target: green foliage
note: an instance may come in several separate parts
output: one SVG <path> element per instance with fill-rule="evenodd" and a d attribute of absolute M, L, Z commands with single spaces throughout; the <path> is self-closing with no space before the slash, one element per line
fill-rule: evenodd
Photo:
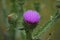
<path fill-rule="evenodd" d="M 52 19 L 51 17 L 46 24 L 45 23 L 43 27 L 42 25 L 42 28 L 37 29 L 37 32 L 33 33 L 32 33 L 35 28 L 36 28 L 38 24 L 31 24 L 33 25 L 28 24 L 23 21 L 23 13 L 24 11 L 23 6 L 25 2 L 25 0 L 11 0 L 11 2 L 12 4 L 10 13 L 12 14 L 11 17 L 10 21 L 9 19 L 8 21 L 8 12 L 6 6 L 6 1 L 4 0 L 2 0 L 3 14 L 4 18 L 3 18 L 6 24 L 6 25 L 9 29 L 5 31 L 9 36 L 7 36 L 5 33 L 5 36 L 6 40 L 7 40 L 8 37 L 10 38 L 8 40 L 16 40 L 17 38 L 17 36 L 15 35 L 19 34 L 21 36 L 18 36 L 22 38 L 19 40 L 40 40 L 39 36 L 49 28 L 51 28 L 53 24 L 57 21 L 58 17 L 59 19 L 60 17 L 59 9 L 56 14 L 55 13 L 53 17 L 52 15 Z M 39 12 L 40 6 L 39 8 L 40 3 L 34 3 L 34 6 L 35 10 Z M 9 26 L 10 24 L 10 28 Z M 20 8 L 20 9 L 19 10 L 19 8 Z M 20 32 L 17 32 L 18 31 Z"/>

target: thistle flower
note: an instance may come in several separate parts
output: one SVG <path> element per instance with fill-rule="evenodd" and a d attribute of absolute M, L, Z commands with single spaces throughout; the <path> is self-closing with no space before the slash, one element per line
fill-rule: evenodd
<path fill-rule="evenodd" d="M 23 17 L 24 21 L 30 24 L 34 24 L 39 22 L 40 18 L 40 16 L 38 12 L 33 10 L 29 10 L 25 12 L 24 11 Z"/>

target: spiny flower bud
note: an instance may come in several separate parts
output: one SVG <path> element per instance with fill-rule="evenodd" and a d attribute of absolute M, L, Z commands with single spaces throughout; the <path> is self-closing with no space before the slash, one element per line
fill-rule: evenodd
<path fill-rule="evenodd" d="M 8 19 L 9 23 L 13 23 L 16 22 L 18 16 L 16 15 L 18 14 L 13 13 L 9 15 L 8 14 Z"/>
<path fill-rule="evenodd" d="M 29 10 L 25 12 L 24 11 L 23 17 L 24 21 L 30 24 L 34 24 L 39 22 L 40 20 L 40 16 L 38 12 L 33 10 Z"/>

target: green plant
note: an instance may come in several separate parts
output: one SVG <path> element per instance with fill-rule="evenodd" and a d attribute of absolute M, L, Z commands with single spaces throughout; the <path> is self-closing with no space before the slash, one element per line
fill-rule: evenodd
<path fill-rule="evenodd" d="M 11 3 L 14 4 L 12 5 L 12 8 L 11 8 L 12 10 L 11 10 L 11 13 L 9 17 L 8 12 L 6 7 L 6 1 L 5 0 L 1 0 L 2 1 L 2 8 L 4 9 L 2 11 L 3 11 L 3 16 L 5 17 L 3 18 L 6 24 L 6 27 L 8 27 L 8 29 L 6 28 L 7 30 L 5 32 L 2 32 L 4 35 L 3 35 L 5 39 L 4 40 L 17 40 L 15 38 L 17 32 L 16 32 L 16 29 L 19 30 L 22 35 L 22 37 L 21 36 L 22 40 L 40 40 L 39 37 L 44 31 L 47 30 L 47 28 L 51 28 L 52 26 L 51 25 L 53 25 L 57 21 L 57 19 L 59 19 L 60 18 L 60 10 L 57 10 L 57 13 L 49 19 L 48 22 L 44 26 L 42 26 L 42 28 L 37 31 L 36 34 L 32 34 L 32 32 L 33 32 L 34 28 L 36 28 L 38 24 L 38 23 L 36 23 L 36 22 L 34 23 L 34 20 L 33 20 L 33 23 L 31 23 L 31 21 L 28 22 L 28 21 L 27 21 L 26 20 L 24 21 L 23 19 L 23 13 L 24 13 L 23 5 L 24 5 L 25 0 L 19 0 L 17 1 L 17 0 L 11 0 Z M 39 12 L 39 3 L 36 3 L 34 5 L 36 9 L 36 11 L 38 11 Z M 22 27 L 17 27 L 21 25 L 24 25 Z M 20 7 L 21 9 L 18 8 Z M 60 7 L 57 7 L 60 8 Z M 29 15 L 32 16 L 29 14 Z M 35 18 L 35 19 L 37 19 Z M 20 23 L 20 25 L 19 24 Z M 10 27 L 9 26 L 10 25 Z M 19 1 L 19 2 L 18 2 Z M 19 5 L 19 6 L 18 5 Z M 11 15 L 12 14 L 12 15 Z M 34 16 L 34 15 L 33 15 Z M 25 21 L 26 21 L 26 22 Z M 30 24 L 29 24 L 30 23 Z M 7 35 L 8 34 L 8 35 Z"/>

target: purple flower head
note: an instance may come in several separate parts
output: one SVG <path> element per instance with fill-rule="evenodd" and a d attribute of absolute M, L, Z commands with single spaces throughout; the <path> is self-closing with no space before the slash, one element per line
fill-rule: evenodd
<path fill-rule="evenodd" d="M 23 17 L 24 21 L 30 24 L 38 23 L 40 19 L 40 16 L 38 12 L 33 10 L 29 10 L 25 12 L 24 11 Z"/>

